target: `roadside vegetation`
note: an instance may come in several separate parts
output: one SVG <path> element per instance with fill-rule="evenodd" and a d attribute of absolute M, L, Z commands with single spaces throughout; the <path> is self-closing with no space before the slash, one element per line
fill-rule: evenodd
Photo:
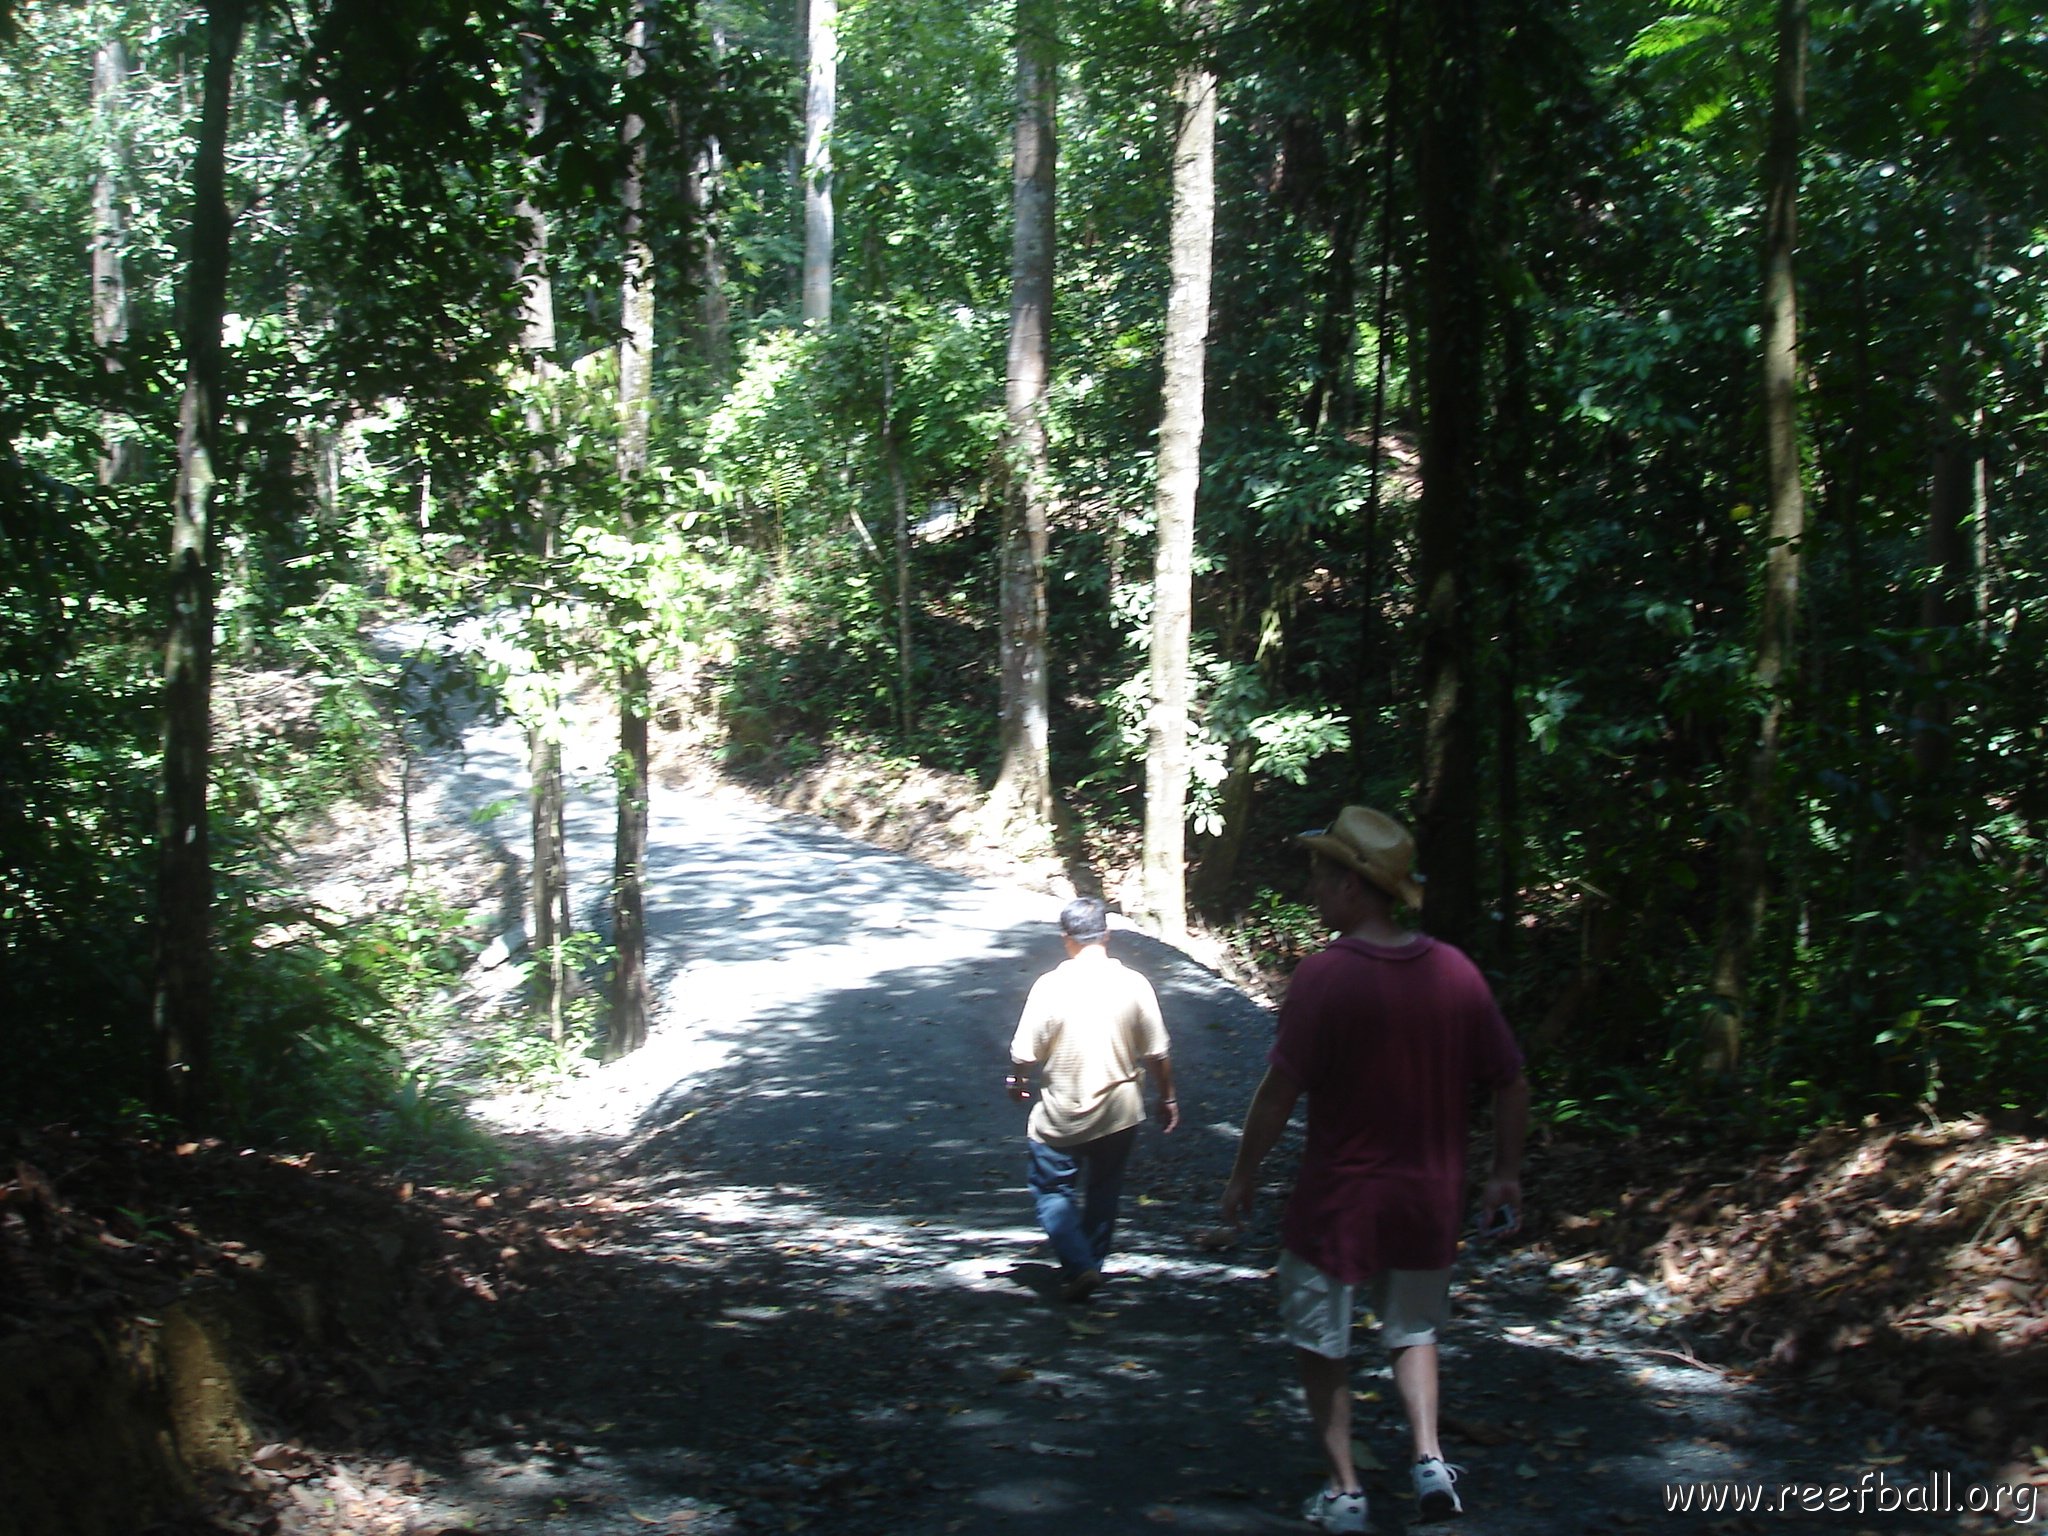
<path fill-rule="evenodd" d="M 458 1192 L 518 1182 L 462 1109 L 473 1094 L 628 1058 L 649 1035 L 647 787 L 730 781 L 921 857 L 996 877 L 1091 891 L 1271 998 L 1317 934 L 1291 837 L 1363 802 L 1412 821 L 1431 883 L 1421 925 L 1475 954 L 1528 1048 L 1545 1146 L 1600 1172 L 1550 1241 L 1649 1269 L 1772 1369 L 1842 1373 L 1887 1337 L 1976 1339 L 2016 1384 L 1994 1405 L 1928 1376 L 1876 1374 L 1880 1398 L 2003 1441 L 2042 1403 L 2041 1173 L 2048 1065 L 2048 23 L 2020 3 L 1388 3 L 1240 0 L 701 4 L 0 0 L 0 1014 L 10 1049 L 0 1108 L 21 1171 L 0 1187 L 0 1255 L 40 1286 L 147 1304 L 105 1263 L 59 1282 L 81 1244 L 201 1269 L 172 1212 L 66 1179 L 78 1144 L 220 1168 L 230 1153 Z M 429 770 L 486 714 L 523 732 L 529 837 L 488 848 L 419 800 Z M 562 749 L 601 739 L 620 811 L 596 911 L 567 895 Z"/>

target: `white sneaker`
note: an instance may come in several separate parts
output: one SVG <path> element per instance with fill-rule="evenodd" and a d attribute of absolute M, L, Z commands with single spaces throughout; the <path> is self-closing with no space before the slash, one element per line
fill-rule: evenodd
<path fill-rule="evenodd" d="M 1463 1469 L 1448 1464 L 1439 1457 L 1426 1457 L 1418 1459 L 1410 1470 L 1418 1505 L 1418 1520 L 1424 1522 L 1443 1520 L 1462 1513 L 1462 1506 L 1454 1486 Z"/>
<path fill-rule="evenodd" d="M 1364 1492 L 1342 1493 L 1326 1487 L 1311 1496 L 1302 1508 L 1302 1519 L 1327 1531 L 1341 1533 L 1363 1533 L 1368 1531 L 1367 1500 Z"/>

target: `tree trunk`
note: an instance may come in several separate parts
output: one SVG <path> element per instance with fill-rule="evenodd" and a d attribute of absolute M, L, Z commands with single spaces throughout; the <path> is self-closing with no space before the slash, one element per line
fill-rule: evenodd
<path fill-rule="evenodd" d="M 564 946 L 573 931 L 567 864 L 562 766 L 559 743 L 541 726 L 529 727 L 528 742 L 531 785 L 530 821 L 531 843 L 530 897 L 533 925 L 531 952 L 544 968 L 539 978 L 549 1037 L 558 1041 L 564 1037 L 570 980 Z"/>
<path fill-rule="evenodd" d="M 713 377 L 723 379 L 729 373 L 732 353 L 730 301 L 723 284 L 722 259 L 718 234 L 709 214 L 723 161 L 717 138 L 708 139 L 691 177 L 690 198 L 698 217 L 699 283 L 699 313 L 702 320 L 702 356 Z"/>
<path fill-rule="evenodd" d="M 1185 835 L 1189 764 L 1189 662 L 1194 534 L 1203 429 L 1203 396 L 1212 265 L 1217 80 L 1206 51 L 1211 0 L 1182 0 L 1181 18 L 1200 39 L 1204 53 L 1182 67 L 1176 85 L 1177 109 L 1173 160 L 1169 295 L 1164 346 L 1164 378 L 1157 464 L 1155 597 L 1150 646 L 1151 703 L 1147 725 L 1146 791 L 1142 857 L 1143 913 L 1159 934 L 1173 942 L 1186 935 Z"/>
<path fill-rule="evenodd" d="M 1356 291 L 1357 245 L 1365 191 L 1357 185 L 1360 130 L 1345 118 L 1342 128 L 1343 169 L 1339 181 L 1338 204 L 1329 221 L 1331 248 L 1325 276 L 1324 306 L 1318 329 L 1317 355 L 1311 381 L 1298 418 L 1303 429 L 1311 433 L 1324 431 L 1343 436 L 1354 424 L 1356 397 L 1354 356 L 1357 338 Z"/>
<path fill-rule="evenodd" d="M 893 518 L 898 677 L 898 723 L 900 744 L 908 751 L 913 725 L 913 653 L 912 642 L 911 537 L 908 489 L 895 427 L 895 397 L 892 335 L 885 335 L 881 357 L 883 386 L 879 440 L 890 491 Z"/>
<path fill-rule="evenodd" d="M 529 726 L 532 952 L 543 967 L 540 983 L 549 1036 L 557 1041 L 563 1037 L 570 979 L 563 946 L 574 930 L 566 854 L 564 788 L 559 744 L 549 723 Z M 522 349 L 531 378 L 525 425 L 537 445 L 547 443 L 554 422 L 544 400 L 545 386 L 553 371 L 556 337 L 546 217 L 523 189 L 514 210 L 521 227 L 518 281 L 521 289 Z M 543 583 L 552 587 L 559 519 L 554 497 L 552 449 L 541 445 L 533 454 L 526 515 L 533 532 Z M 545 127 L 546 103 L 529 65 L 521 91 L 528 141 L 535 142 Z M 537 157 L 526 160 L 526 188 L 534 187 L 542 171 Z"/>
<path fill-rule="evenodd" d="M 1972 375 L 1979 362 L 1974 316 L 1983 304 L 1977 273 L 1990 263 L 1990 225 L 1974 191 L 1960 192 L 1953 231 L 1969 243 L 1953 253 L 1954 269 L 1933 382 L 1935 416 L 1926 547 L 1927 583 L 1921 593 L 1920 620 L 1926 637 L 1921 655 L 1922 690 L 1913 710 L 1912 749 L 1916 793 L 1907 828 L 1907 863 L 1916 873 L 1942 852 L 1959 830 L 1955 810 L 1953 680 L 1972 671 L 1973 623 L 1987 607 L 1982 589 L 1985 561 L 1979 558 L 1980 540 L 1988 550 L 1983 516 L 1985 465 L 1972 398 Z M 1967 75 L 1974 83 L 1995 40 L 1985 0 L 1972 0 L 1969 8 Z M 1950 146 L 1959 160 L 1970 155 L 1967 144 Z"/>
<path fill-rule="evenodd" d="M 644 875 L 648 817 L 648 673 L 644 660 L 630 658 L 621 663 L 619 676 L 620 750 L 617 772 L 617 823 L 613 877 L 615 962 L 606 1055 L 615 1059 L 644 1045 L 651 1010 L 645 952 Z M 628 148 L 628 169 L 622 193 L 623 228 L 622 332 L 619 357 L 619 436 L 617 466 L 624 522 L 631 533 L 635 521 L 630 507 L 635 485 L 646 469 L 649 441 L 655 311 L 652 260 L 644 228 L 647 157 L 644 121 L 636 114 L 628 114 L 622 135 Z M 628 42 L 628 79 L 645 72 L 649 27 L 646 0 L 638 0 Z"/>
<path fill-rule="evenodd" d="M 1425 921 L 1431 934 L 1469 945 L 1478 912 L 1478 733 L 1473 660 L 1473 562 L 1484 394 L 1486 315 L 1479 205 L 1485 194 L 1478 111 L 1485 81 L 1480 52 L 1484 35 L 1483 0 L 1440 0 L 1430 14 L 1431 76 L 1423 127 L 1421 178 L 1426 261 L 1427 351 L 1427 419 L 1422 448 L 1422 491 L 1418 518 L 1417 605 L 1421 618 L 1420 679 L 1426 715 L 1417 831 L 1428 887 Z"/>
<path fill-rule="evenodd" d="M 831 138 L 836 114 L 837 0 L 809 0 L 808 49 L 803 180 L 805 237 L 802 278 L 801 315 L 806 324 L 826 325 L 831 321 L 834 229 L 834 213 L 831 182 Z"/>
<path fill-rule="evenodd" d="M 1494 437 L 1499 445 L 1495 494 L 1496 515 L 1487 542 L 1492 555 L 1499 617 L 1494 653 L 1496 874 L 1491 957 L 1504 970 L 1512 957 L 1519 926 L 1521 819 L 1521 744 L 1528 733 L 1518 697 L 1518 662 L 1522 647 L 1523 572 L 1532 511 L 1529 489 L 1529 467 L 1533 420 L 1530 383 L 1529 328 L 1526 304 L 1511 293 L 1503 301 L 1501 396 Z M 1503 241 L 1503 277 L 1513 273 L 1513 253 Z"/>
<path fill-rule="evenodd" d="M 109 385 L 125 370 L 123 352 L 129 336 L 129 302 L 125 279 L 126 223 L 120 199 L 120 185 L 127 169 L 126 96 L 130 68 L 124 44 L 118 38 L 105 41 L 95 53 L 92 99 L 99 162 L 93 185 L 93 233 L 91 242 L 92 312 L 94 344 Z M 133 446 L 125 440 L 118 412 L 102 411 L 102 446 L 97 478 L 102 485 L 112 485 L 129 478 L 133 468 Z"/>
<path fill-rule="evenodd" d="M 1762 922 L 1770 890 L 1764 840 L 1775 820 L 1777 764 L 1786 718 L 1786 695 L 1793 663 L 1805 516 L 1798 441 L 1796 255 L 1800 147 L 1803 130 L 1808 19 L 1807 0 L 1779 0 L 1777 50 L 1770 131 L 1764 166 L 1766 208 L 1762 290 L 1764 314 L 1762 348 L 1768 536 L 1754 677 L 1766 704 L 1747 763 L 1745 816 L 1735 837 L 1724 881 L 1723 918 L 1710 980 L 1712 1005 L 1704 1025 L 1701 1071 L 1709 1077 L 1728 1077 L 1739 1064 L 1745 1027 L 1749 962 Z"/>
<path fill-rule="evenodd" d="M 164 784 L 159 810 L 160 845 L 153 1020 L 157 1049 L 157 1095 L 168 1112 L 186 1118 L 207 1103 L 212 1094 L 212 913 L 214 886 L 209 833 L 210 714 L 214 605 L 213 499 L 219 467 L 223 338 L 232 223 L 225 195 L 225 166 L 233 72 L 246 21 L 246 0 L 212 0 L 207 7 L 207 50 L 200 121 L 192 170 L 192 231 L 184 300 L 186 380 L 179 412 L 179 458 L 174 507 L 162 734 Z"/>
<path fill-rule="evenodd" d="M 1518 697 L 1525 567 L 1534 518 L 1529 482 L 1535 424 L 1531 381 L 1529 276 L 1520 255 L 1524 225 L 1514 202 L 1496 199 L 1493 286 L 1500 318 L 1499 388 L 1489 442 L 1492 447 L 1488 522 L 1483 535 L 1494 623 L 1489 682 L 1492 690 L 1495 848 L 1494 893 L 1487 929 L 1489 959 L 1504 972 L 1510 967 L 1519 928 L 1521 825 L 1521 747 L 1527 732 Z M 1489 116 L 1484 148 L 1489 188 L 1502 184 L 1500 137 Z"/>
<path fill-rule="evenodd" d="M 1924 869 L 1954 833 L 1949 778 L 1954 756 L 1954 709 L 1949 694 L 1962 652 L 1971 644 L 1975 602 L 1973 521 L 1976 510 L 1979 456 L 1968 403 L 1966 323 L 1952 310 L 1943 328 L 1943 354 L 1935 376 L 1935 421 L 1925 553 L 1928 576 L 1920 600 L 1920 624 L 1926 635 L 1921 662 L 1922 690 L 1913 710 L 1911 739 L 1916 795 L 1908 825 L 1907 862 L 1915 870 Z"/>
<path fill-rule="evenodd" d="M 688 196 L 696 221 L 696 246 L 698 257 L 699 320 L 701 327 L 701 355 L 713 378 L 723 379 L 728 372 L 731 354 L 730 301 L 724 289 L 720 243 L 710 214 L 723 165 L 719 139 L 714 135 L 704 138 L 689 173 Z"/>
<path fill-rule="evenodd" d="M 623 481 L 635 481 L 645 469 L 649 444 L 655 301 L 652 256 L 644 224 L 648 161 L 644 120 L 630 111 L 621 130 L 627 152 L 627 169 L 621 191 L 623 256 L 622 263 L 618 471 Z M 648 0 L 637 0 L 628 38 L 626 72 L 629 82 L 645 74 L 649 32 Z"/>
<path fill-rule="evenodd" d="M 1377 748 L 1374 729 L 1382 667 L 1379 604 L 1380 581 L 1379 556 L 1386 418 L 1391 282 L 1395 257 L 1394 240 L 1396 118 L 1403 105 L 1400 69 L 1404 43 L 1401 0 L 1393 0 L 1387 18 L 1384 48 L 1386 78 L 1382 106 L 1378 224 L 1378 265 L 1374 315 L 1375 353 L 1368 492 L 1359 586 L 1360 598 L 1357 665 L 1354 678 L 1349 741 L 1353 779 L 1361 799 L 1365 794 Z"/>
<path fill-rule="evenodd" d="M 1243 739 L 1231 745 L 1218 798 L 1219 832 L 1202 846 L 1194 883 L 1195 905 L 1206 910 L 1224 909 L 1240 863 L 1254 807 L 1256 743 Z M 1278 692 L 1280 667 L 1286 652 L 1287 638 L 1293 619 L 1293 586 L 1284 579 L 1273 579 L 1266 603 L 1257 610 L 1251 658 L 1270 697 Z M 1263 555 L 1268 573 L 1296 570 L 1301 551 L 1298 539 L 1289 539 L 1276 549 L 1269 545 L 1253 556 Z M 1228 635 L 1222 648 L 1224 655 L 1242 655 L 1244 620 L 1239 617 L 1228 627 L 1238 632 Z"/>
<path fill-rule="evenodd" d="M 989 804 L 991 831 L 1021 846 L 1047 843 L 1051 838 L 1052 801 L 1049 758 L 1045 569 L 1048 546 L 1049 468 L 1044 414 L 1049 378 L 1055 242 L 1057 15 L 1054 0 L 1017 0 L 1017 108 L 1013 144 L 1013 234 L 1012 287 L 1005 393 L 1008 478 L 1000 559 L 1001 765 Z"/>
<path fill-rule="evenodd" d="M 646 667 L 629 663 L 621 672 L 621 748 L 617 779 L 618 815 L 613 878 L 615 964 L 605 1054 L 611 1060 L 639 1049 L 646 1042 L 651 1012 L 651 988 L 647 969 L 644 876 L 648 827 L 648 722 L 646 708 Z"/>

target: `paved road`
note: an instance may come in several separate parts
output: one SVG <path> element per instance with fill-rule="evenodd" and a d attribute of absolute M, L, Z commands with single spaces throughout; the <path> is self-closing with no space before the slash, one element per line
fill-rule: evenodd
<path fill-rule="evenodd" d="M 1163 1526 L 1215 1533 L 1306 1529 L 1291 1514 L 1318 1474 L 1270 1311 L 1273 1199 L 1240 1250 L 1218 1255 L 1199 1247 L 1271 1029 L 1263 1010 L 1178 952 L 1126 931 L 1112 949 L 1154 980 L 1171 1030 L 1188 1124 L 1170 1139 L 1148 1128 L 1137 1155 L 1112 1283 L 1086 1309 L 1059 1307 L 1022 1184 L 1022 1112 L 998 1093 L 1008 1036 L 1031 980 L 1058 959 L 1053 898 L 936 871 L 730 792 L 657 791 L 650 824 L 650 963 L 659 1002 L 651 1046 L 551 1098 L 485 1106 L 506 1133 L 570 1149 L 631 1212 L 626 1230 L 509 1312 L 496 1357 L 451 1389 L 474 1394 L 477 1434 L 437 1495 L 479 1531 L 826 1530 L 902 1535 L 1043 1529 L 1079 1536 Z M 1446 1365 L 1447 1449 L 1464 1467 L 1470 1532 L 1965 1529 L 1951 1517 L 1666 1514 L 1664 1484 L 1700 1480 L 1855 1486 L 1866 1473 L 1902 1486 L 1951 1461 L 1888 1421 L 1837 1404 L 1808 1408 L 1677 1358 L 1683 1341 L 1659 1320 L 1656 1293 L 1630 1277 L 1558 1264 L 1538 1252 L 1474 1255 Z M 510 728 L 481 726 L 436 772 L 444 810 L 514 801 L 496 830 L 511 849 L 523 836 L 523 749 Z M 1390 1381 L 1361 1334 L 1359 1440 L 1391 1469 L 1369 1475 L 1378 1530 L 1401 1530 L 1410 1510 Z M 571 806 L 576 885 L 587 902 L 602 888 L 610 809 L 590 754 L 570 765 L 590 779 Z"/>

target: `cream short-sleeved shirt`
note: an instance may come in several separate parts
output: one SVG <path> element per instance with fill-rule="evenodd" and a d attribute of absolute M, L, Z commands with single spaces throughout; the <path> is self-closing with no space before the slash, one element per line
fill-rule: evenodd
<path fill-rule="evenodd" d="M 1042 1068 L 1040 1093 L 1029 1120 L 1029 1136 L 1052 1147 L 1068 1148 L 1139 1124 L 1145 1115 L 1141 1082 L 1146 1058 L 1167 1056 L 1169 1043 L 1154 990 L 1145 978 L 1110 957 L 1101 945 L 1090 945 L 1034 983 L 1011 1045 L 1012 1060 L 1037 1062 Z"/>

